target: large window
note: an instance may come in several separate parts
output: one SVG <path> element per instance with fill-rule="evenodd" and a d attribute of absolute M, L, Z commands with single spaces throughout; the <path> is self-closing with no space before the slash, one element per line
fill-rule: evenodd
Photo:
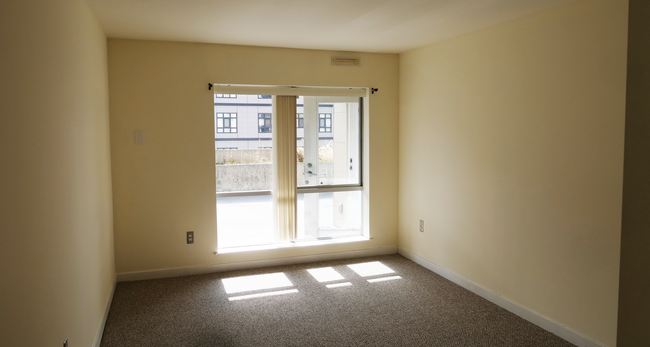
<path fill-rule="evenodd" d="M 217 119 L 216 123 L 217 129 L 216 133 L 237 133 L 237 113 L 217 113 Z"/>
<path fill-rule="evenodd" d="M 289 104 L 289 110 L 277 101 L 286 102 L 288 96 L 273 98 L 269 105 L 262 105 L 257 101 L 264 92 L 255 92 L 244 96 L 239 89 L 237 104 L 230 102 L 215 103 L 216 176 L 217 180 L 217 228 L 219 249 L 291 241 L 298 242 L 302 241 L 329 242 L 336 239 L 363 235 L 363 204 L 362 163 L 361 146 L 363 97 L 349 96 L 319 96 L 315 95 L 297 96 L 295 105 Z M 295 222 L 287 222 L 294 227 L 291 234 L 282 233 L 284 222 L 278 222 L 277 215 L 289 210 L 277 210 L 279 202 L 284 204 L 286 193 L 278 182 L 292 173 L 296 175 L 291 204 L 297 217 Z M 294 164 L 289 161 L 282 170 L 275 167 L 286 161 L 287 155 L 295 155 Z M 292 150 L 286 141 L 294 137 L 295 145 Z M 293 134 L 287 128 L 291 123 Z"/>

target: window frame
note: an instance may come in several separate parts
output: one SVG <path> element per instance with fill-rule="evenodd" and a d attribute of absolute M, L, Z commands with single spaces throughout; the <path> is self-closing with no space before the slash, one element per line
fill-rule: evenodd
<path fill-rule="evenodd" d="M 367 167 L 364 171 L 365 160 L 367 159 L 367 144 L 364 146 L 365 139 L 364 134 L 368 131 L 365 127 L 365 123 L 368 121 L 366 111 L 369 101 L 370 94 L 368 88 L 364 88 L 367 92 L 365 96 L 352 95 L 348 96 L 324 95 L 323 96 L 311 94 L 307 95 L 318 97 L 317 104 L 334 102 L 337 103 L 351 103 L 358 104 L 358 123 L 356 119 L 351 124 L 357 124 L 359 128 L 355 125 L 350 130 L 355 131 L 351 134 L 358 133 L 357 140 L 349 143 L 354 143 L 358 141 L 358 147 L 352 152 L 350 152 L 349 160 L 357 160 L 358 169 L 356 168 L 351 178 L 358 175 L 358 181 L 350 184 L 343 184 L 300 186 L 296 187 L 298 195 L 305 194 L 339 192 L 352 192 L 356 191 L 365 192 L 361 194 L 361 227 L 359 236 L 366 239 L 369 237 L 368 220 L 368 196 L 364 182 L 364 175 L 367 175 Z M 319 117 L 318 130 L 317 134 L 333 134 L 333 124 L 334 112 L 318 112 Z M 246 191 L 216 192 L 217 198 L 222 197 L 229 197 L 271 195 L 272 190 L 261 190 L 257 191 Z M 268 131 L 261 134 L 274 134 L 273 123 L 273 113 L 263 112 L 258 112 L 258 133 L 261 133 L 259 122 L 260 119 L 270 122 L 269 127 L 262 127 Z M 330 119 L 329 131 L 320 132 L 320 120 L 323 113 L 325 119 Z M 296 111 L 296 127 L 300 129 L 300 118 L 304 119 L 304 113 L 300 113 Z M 241 95 L 259 95 L 263 93 L 261 90 L 260 93 L 246 93 L 240 92 Z M 353 155 L 358 149 L 358 158 Z M 292 243 L 297 242 L 301 242 L 304 240 L 293 240 Z M 242 247 L 257 247 L 255 245 Z M 348 141 L 355 140 L 348 137 Z M 344 237 L 356 237 L 352 235 Z M 264 136 L 259 139 L 266 139 Z M 218 249 L 219 254 L 222 251 Z M 325 116 L 329 113 L 329 117 Z M 262 119 L 259 115 L 263 115 Z"/>

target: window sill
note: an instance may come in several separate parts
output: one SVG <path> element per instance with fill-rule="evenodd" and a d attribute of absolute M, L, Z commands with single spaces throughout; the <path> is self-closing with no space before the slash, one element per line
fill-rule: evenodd
<path fill-rule="evenodd" d="M 288 242 L 261 245 L 218 248 L 215 254 L 224 254 L 246 252 L 253 251 L 270 250 L 292 248 L 337 244 L 369 241 L 370 238 L 363 236 L 354 236 L 350 237 L 335 238 L 324 240 L 311 240 Z"/>

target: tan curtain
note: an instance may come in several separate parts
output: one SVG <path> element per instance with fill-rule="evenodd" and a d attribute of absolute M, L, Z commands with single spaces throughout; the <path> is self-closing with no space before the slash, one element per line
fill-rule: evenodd
<path fill-rule="evenodd" d="M 274 217 L 277 237 L 279 241 L 295 240 L 297 236 L 297 189 L 296 148 L 296 96 L 279 96 L 273 96 L 272 124 L 273 134 L 273 187 Z"/>

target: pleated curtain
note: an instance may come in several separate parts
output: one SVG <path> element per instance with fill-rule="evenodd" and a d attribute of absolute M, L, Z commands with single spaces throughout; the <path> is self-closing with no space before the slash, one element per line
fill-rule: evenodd
<path fill-rule="evenodd" d="M 297 200 L 296 137 L 296 96 L 275 95 L 273 99 L 272 115 L 273 141 L 273 192 L 274 223 L 278 241 L 289 241 L 297 239 Z"/>

